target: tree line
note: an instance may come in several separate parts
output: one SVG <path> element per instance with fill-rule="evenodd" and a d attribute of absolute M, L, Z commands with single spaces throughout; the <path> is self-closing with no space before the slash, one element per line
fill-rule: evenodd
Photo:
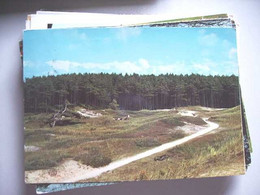
<path fill-rule="evenodd" d="M 228 76 L 207 76 L 195 74 L 187 75 L 181 75 L 167 74 L 155 76 L 156 75 L 141 75 L 135 74 L 129 75 L 101 73 L 97 74 L 87 73 L 85 74 L 69 74 L 54 76 L 46 76 L 27 78 L 24 83 L 25 112 L 50 112 L 57 108 L 61 108 L 66 100 L 75 105 L 81 105 L 93 109 L 99 109 L 108 108 L 111 102 L 115 102 L 119 105 L 119 109 L 131 110 L 150 109 L 161 109 L 178 107 L 199 105 L 209 107 L 221 108 L 224 107 L 233 107 L 240 104 L 239 91 L 239 86 L 238 77 L 234 75 Z"/>

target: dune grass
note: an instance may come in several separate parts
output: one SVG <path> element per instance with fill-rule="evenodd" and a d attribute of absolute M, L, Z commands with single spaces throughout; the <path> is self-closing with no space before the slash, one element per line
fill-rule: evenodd
<path fill-rule="evenodd" d="M 236 108 L 219 111 L 214 114 L 213 115 L 211 120 L 219 123 L 220 127 L 213 133 L 210 133 L 202 137 L 197 138 L 186 143 L 166 151 L 132 163 L 127 166 L 124 166 L 118 169 L 102 175 L 100 177 L 91 179 L 85 181 L 107 181 L 140 180 L 151 180 L 164 179 L 183 178 L 206 177 L 223 176 L 244 174 L 245 170 L 243 146 L 240 121 L 240 111 L 238 106 Z M 166 155 L 166 159 L 162 161 L 154 161 L 155 157 L 161 156 Z"/>
<path fill-rule="evenodd" d="M 196 107 L 182 108 L 183 110 L 197 110 L 198 117 L 181 116 L 175 111 L 151 111 L 147 110 L 135 111 L 120 111 L 108 110 L 96 111 L 102 113 L 102 117 L 98 118 L 84 119 L 80 119 L 80 124 L 50 127 L 41 124 L 41 117 L 48 118 L 45 114 L 34 115 L 25 115 L 25 145 L 32 145 L 40 147 L 40 152 L 25 152 L 25 169 L 30 170 L 45 169 L 57 166 L 63 161 L 67 159 L 73 159 L 90 166 L 94 167 L 98 167 L 106 165 L 113 161 L 139 153 L 146 150 L 174 140 L 179 139 L 187 135 L 184 131 L 178 130 L 186 123 L 190 123 L 196 125 L 206 125 L 200 117 L 206 117 L 220 125 L 218 129 L 211 133 L 164 152 L 137 161 L 95 178 L 85 181 L 111 181 L 134 180 L 144 180 L 163 179 L 219 176 L 240 174 L 244 173 L 244 155 L 243 150 L 239 107 L 224 110 L 210 111 Z M 128 113 L 131 120 L 119 121 L 114 120 L 114 117 L 126 116 Z M 154 157 L 165 155 L 168 157 L 161 161 L 155 161 Z"/>
<path fill-rule="evenodd" d="M 25 152 L 25 158 L 26 170 L 46 169 L 56 166 L 64 160 L 69 158 L 77 160 L 85 164 L 94 166 L 95 167 L 107 164 L 107 163 L 145 150 L 148 148 L 154 147 L 175 139 L 185 136 L 184 132 L 174 130 L 175 127 L 184 125 L 183 121 L 176 113 L 152 111 L 145 110 L 139 111 L 116 111 L 110 109 L 106 110 L 97 110 L 96 112 L 102 113 L 102 117 L 85 119 L 75 119 L 79 123 L 71 125 L 50 127 L 45 121 L 50 118 L 50 114 L 43 113 L 34 115 L 30 114 L 25 114 L 25 145 L 36 146 L 40 148 L 39 155 L 38 152 Z M 130 120 L 117 121 L 113 118 L 124 116 L 130 114 Z M 93 155 L 93 150 L 98 151 L 96 155 Z M 60 154 L 52 153 L 58 150 Z"/>

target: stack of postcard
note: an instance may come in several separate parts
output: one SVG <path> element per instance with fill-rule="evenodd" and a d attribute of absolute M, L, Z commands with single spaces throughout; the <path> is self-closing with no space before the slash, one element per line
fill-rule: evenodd
<path fill-rule="evenodd" d="M 23 38 L 24 89 L 25 181 L 30 184 L 61 184 L 39 186 L 38 190 L 40 193 L 77 187 L 110 184 L 124 181 L 157 180 L 226 176 L 245 174 L 247 167 L 250 163 L 250 142 L 239 82 L 236 36 L 236 23 L 226 14 L 175 19 L 171 16 L 122 15 L 100 14 L 43 12 L 36 14 L 28 16 Z"/>

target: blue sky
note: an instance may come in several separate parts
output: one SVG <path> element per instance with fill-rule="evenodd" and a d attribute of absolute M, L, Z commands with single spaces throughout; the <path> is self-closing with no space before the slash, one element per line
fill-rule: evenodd
<path fill-rule="evenodd" d="M 235 29 L 229 28 L 177 28 L 155 27 L 125 28 L 83 28 L 61 29 L 33 30 L 24 32 L 24 77 L 29 78 L 33 76 L 53 75 L 73 73 L 124 73 L 153 74 L 157 75 L 169 73 L 180 74 L 188 74 L 195 73 L 206 75 L 229 75 L 233 74 L 238 75 L 238 69 L 236 39 L 236 34 Z"/>

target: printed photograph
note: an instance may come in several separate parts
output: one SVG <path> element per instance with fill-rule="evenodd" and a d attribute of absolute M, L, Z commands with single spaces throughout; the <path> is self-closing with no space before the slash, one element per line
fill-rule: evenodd
<path fill-rule="evenodd" d="M 37 30 L 25 31 L 23 40 L 24 90 L 24 121 L 25 183 L 115 182 L 122 181 L 158 180 L 239 175 L 245 173 L 245 161 L 242 130 L 241 103 L 238 68 L 236 38 L 236 30 L 232 28 L 180 28 L 158 27 L 82 28 Z"/>

